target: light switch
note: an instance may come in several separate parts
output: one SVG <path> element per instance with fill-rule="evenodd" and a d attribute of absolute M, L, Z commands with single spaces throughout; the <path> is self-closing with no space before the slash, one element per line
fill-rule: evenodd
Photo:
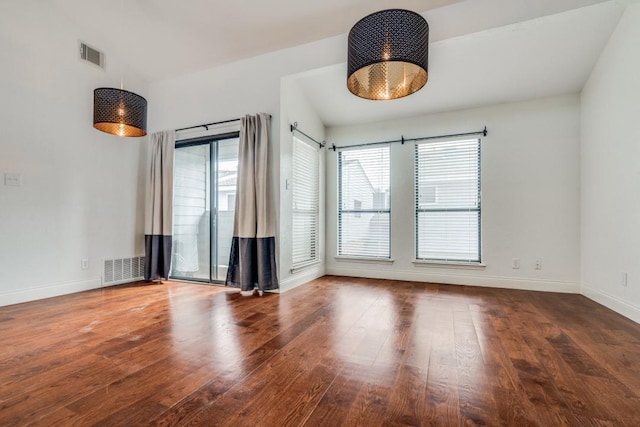
<path fill-rule="evenodd" d="M 13 186 L 18 187 L 22 185 L 22 179 L 21 174 L 17 173 L 5 173 L 4 176 L 4 185 L 7 186 Z"/>

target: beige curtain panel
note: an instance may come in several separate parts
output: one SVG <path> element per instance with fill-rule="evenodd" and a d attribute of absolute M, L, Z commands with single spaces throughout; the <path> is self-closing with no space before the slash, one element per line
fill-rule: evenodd
<path fill-rule="evenodd" d="M 228 270 L 225 285 L 239 288 L 243 291 L 278 289 L 276 265 L 274 193 L 272 185 L 270 154 L 270 115 L 262 113 L 254 116 L 248 115 L 241 119 L 241 128 L 240 132 L 238 176 L 233 237 Z"/>
<path fill-rule="evenodd" d="M 171 265 L 173 208 L 173 176 L 175 141 L 175 132 L 172 130 L 151 134 L 149 140 L 147 169 L 145 211 L 145 247 L 146 251 L 145 268 L 145 280 L 151 280 L 168 279 Z"/>

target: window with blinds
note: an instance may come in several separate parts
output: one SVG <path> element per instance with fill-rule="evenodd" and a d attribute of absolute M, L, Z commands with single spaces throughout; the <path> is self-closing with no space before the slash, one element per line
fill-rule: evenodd
<path fill-rule="evenodd" d="M 339 184 L 338 231 L 338 255 L 371 258 L 390 258 L 390 150 L 389 145 L 370 148 L 345 150 L 338 153 Z"/>
<path fill-rule="evenodd" d="M 432 141 L 416 144 L 415 149 L 416 256 L 417 260 L 429 260 L 475 262 L 481 262 L 480 245 L 480 222 L 481 218 L 480 187 L 480 139 L 456 141 Z"/>
<path fill-rule="evenodd" d="M 292 268 L 319 260 L 319 241 L 318 237 L 319 229 L 319 152 L 318 147 L 294 137 L 293 142 L 293 148 L 292 197 L 293 201 L 292 218 Z"/>

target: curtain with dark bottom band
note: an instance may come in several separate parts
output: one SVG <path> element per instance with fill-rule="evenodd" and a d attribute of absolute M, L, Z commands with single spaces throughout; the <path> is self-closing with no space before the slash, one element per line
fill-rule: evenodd
<path fill-rule="evenodd" d="M 257 288 L 260 291 L 278 289 L 278 284 L 276 264 L 274 196 L 269 158 L 270 150 L 270 118 L 268 114 L 262 113 L 254 116 L 248 115 L 241 119 L 239 146 L 238 174 L 233 237 L 228 270 L 225 285 L 238 288 L 244 291 L 251 291 Z"/>
<path fill-rule="evenodd" d="M 146 253 L 144 278 L 148 281 L 155 281 L 169 278 L 172 248 L 173 194 L 173 173 L 175 142 L 175 131 L 165 131 L 152 134 L 149 139 L 147 168 L 145 211 L 145 249 Z"/>

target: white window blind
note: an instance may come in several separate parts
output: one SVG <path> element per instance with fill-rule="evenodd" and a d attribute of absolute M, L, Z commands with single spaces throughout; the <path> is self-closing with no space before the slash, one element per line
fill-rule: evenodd
<path fill-rule="evenodd" d="M 480 224 L 481 214 L 480 191 L 480 139 L 455 141 L 432 141 L 415 144 L 416 232 L 416 258 L 421 260 L 461 261 L 466 262 L 480 262 Z"/>
<path fill-rule="evenodd" d="M 346 150 L 338 152 L 339 184 L 339 195 L 338 255 L 343 256 L 348 256 L 372 258 L 390 258 L 390 150 L 389 145 L 370 148 Z"/>
<path fill-rule="evenodd" d="M 319 243 L 318 239 L 319 227 L 319 151 L 318 147 L 294 137 L 293 142 L 293 151 L 292 196 L 293 202 L 292 225 L 292 267 L 317 261 L 319 257 Z"/>

